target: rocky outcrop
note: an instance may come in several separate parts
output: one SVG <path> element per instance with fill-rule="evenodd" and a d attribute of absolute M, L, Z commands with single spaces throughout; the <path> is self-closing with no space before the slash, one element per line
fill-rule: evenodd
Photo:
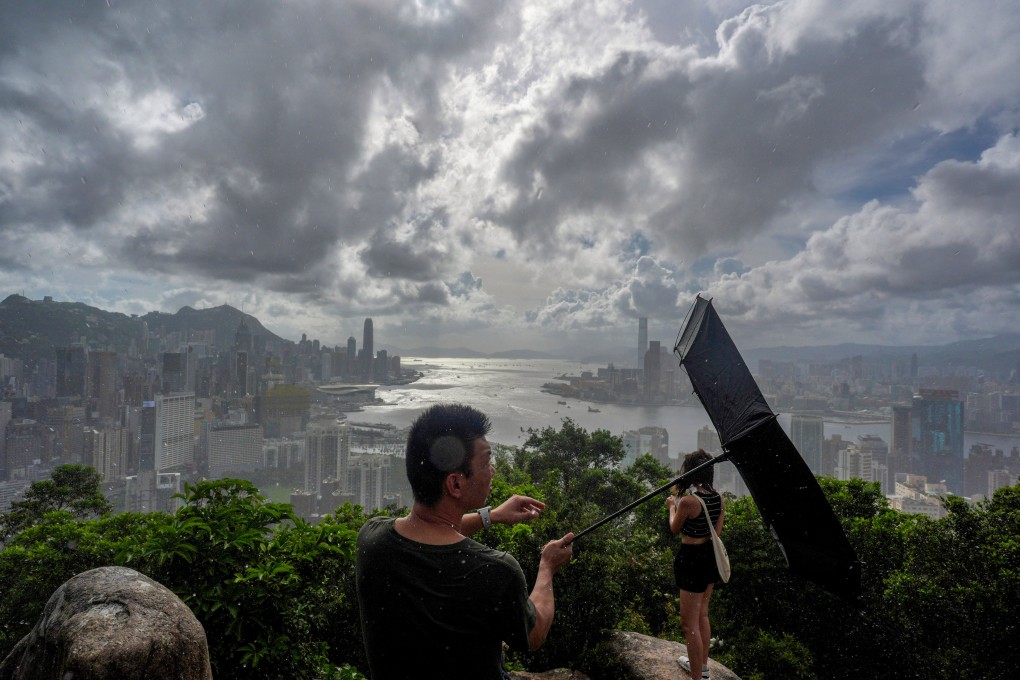
<path fill-rule="evenodd" d="M 0 680 L 105 680 L 111 678 L 122 680 L 206 680 L 212 679 L 207 642 L 204 630 L 189 608 L 169 589 L 134 570 L 122 567 L 103 567 L 74 576 L 57 589 L 47 602 L 42 616 L 30 633 L 24 637 L 0 665 Z"/>
<path fill-rule="evenodd" d="M 629 680 L 690 680 L 690 674 L 679 666 L 677 658 L 688 653 L 685 645 L 632 632 L 612 631 L 605 645 L 605 652 L 613 667 L 612 677 L 626 676 Z M 559 669 L 539 673 L 511 672 L 514 680 L 600 680 L 597 673 L 589 676 L 577 671 Z M 737 676 L 724 666 L 710 659 L 709 664 L 711 680 L 740 680 Z"/>
<path fill-rule="evenodd" d="M 169 589 L 136 571 L 122 567 L 104 567 L 79 574 L 60 586 L 48 600 L 41 619 L 0 664 L 0 680 L 108 680 L 212 680 L 207 642 L 204 629 L 187 606 Z M 603 657 L 613 669 L 605 674 L 634 680 L 690 680 L 690 675 L 677 664 L 678 657 L 686 654 L 686 645 L 631 632 L 613 631 L 601 648 Z M 601 680 L 598 671 L 589 676 L 577 670 L 557 669 L 539 673 L 512 672 L 514 680 Z M 740 680 L 736 675 L 715 661 L 710 661 L 711 680 Z"/>
<path fill-rule="evenodd" d="M 609 638 L 607 648 L 612 656 L 622 662 L 631 680 L 663 680 L 667 678 L 687 680 L 691 676 L 678 665 L 678 657 L 687 655 L 686 645 L 631 632 L 614 631 Z M 710 659 L 709 664 L 710 676 L 712 680 L 739 680 L 738 676 L 724 666 Z"/>

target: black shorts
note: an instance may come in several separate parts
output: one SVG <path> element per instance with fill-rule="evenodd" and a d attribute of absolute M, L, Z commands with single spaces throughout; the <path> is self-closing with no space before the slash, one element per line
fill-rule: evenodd
<path fill-rule="evenodd" d="M 711 541 L 700 544 L 689 544 L 681 543 L 673 564 L 674 577 L 678 588 L 690 592 L 701 593 L 706 591 L 708 585 L 717 582 L 720 578 Z"/>

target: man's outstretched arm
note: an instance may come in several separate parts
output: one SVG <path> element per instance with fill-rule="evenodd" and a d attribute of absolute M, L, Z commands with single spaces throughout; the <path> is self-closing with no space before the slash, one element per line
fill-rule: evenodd
<path fill-rule="evenodd" d="M 543 548 L 536 581 L 530 597 L 536 611 L 536 624 L 529 633 L 529 648 L 533 651 L 539 648 L 545 641 L 551 628 L 555 612 L 555 602 L 553 586 L 553 575 L 571 559 L 574 534 L 570 532 L 560 539 L 548 542 Z"/>

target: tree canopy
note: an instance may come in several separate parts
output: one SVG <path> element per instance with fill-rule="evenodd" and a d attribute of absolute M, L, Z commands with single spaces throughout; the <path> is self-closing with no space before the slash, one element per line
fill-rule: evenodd
<path fill-rule="evenodd" d="M 250 481 L 210 480 L 186 487 L 183 506 L 176 514 L 109 514 L 93 470 L 64 465 L 46 482 L 38 482 L 0 520 L 7 538 L 0 554 L 0 655 L 5 655 L 36 621 L 49 595 L 73 574 L 110 563 L 128 565 L 166 584 L 190 606 L 206 629 L 216 678 L 357 678 L 365 667 L 353 579 L 355 536 L 368 515 L 358 506 L 344 505 L 315 525 L 297 518 L 288 504 L 269 502 Z M 712 600 L 713 656 L 744 678 L 850 679 L 863 676 L 908 678 L 1011 677 L 1020 663 L 1015 639 L 1020 588 L 1020 487 L 1001 488 L 992 499 L 973 505 L 952 496 L 946 500 L 949 515 L 939 521 L 890 509 L 877 484 L 820 478 L 820 484 L 863 564 L 864 593 L 857 602 L 846 602 L 790 573 L 751 498 L 727 499 L 725 538 L 733 567 L 732 581 L 717 587 Z M 668 531 L 663 503 L 655 498 L 578 540 L 573 560 L 555 578 L 557 615 L 550 637 L 538 652 L 510 657 L 511 666 L 521 669 L 576 668 L 595 678 L 614 677 L 601 648 L 607 630 L 626 629 L 682 642 L 671 566 L 677 539 Z M 542 499 L 548 508 L 536 522 L 513 526 L 497 525 L 474 538 L 516 556 L 530 581 L 536 576 L 541 545 L 570 531 L 577 532 L 675 476 L 648 455 L 623 468 L 623 441 L 603 430 L 588 432 L 567 419 L 561 427 L 530 432 L 526 443 L 497 458 L 492 503 L 518 492 Z"/>
<path fill-rule="evenodd" d="M 22 499 L 12 502 L 11 509 L 0 517 L 0 538 L 4 539 L 40 522 L 47 513 L 64 510 L 77 519 L 105 516 L 112 511 L 112 506 L 101 492 L 102 476 L 91 466 L 68 464 L 55 467 L 49 479 L 32 483 Z"/>

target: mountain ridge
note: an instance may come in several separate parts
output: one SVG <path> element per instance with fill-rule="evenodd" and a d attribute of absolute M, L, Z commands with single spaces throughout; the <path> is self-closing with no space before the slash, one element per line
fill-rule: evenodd
<path fill-rule="evenodd" d="M 279 349 L 297 343 L 270 332 L 256 317 L 226 304 L 201 310 L 186 305 L 173 314 L 153 311 L 141 316 L 108 311 L 79 302 L 58 302 L 51 299 L 31 300 L 19 294 L 11 294 L 0 302 L 0 354 L 17 359 L 53 359 L 55 348 L 84 340 L 92 347 L 126 353 L 132 343 L 141 350 L 144 324 L 152 331 L 177 332 L 185 339 L 189 331 L 214 331 L 218 349 L 228 348 L 242 319 L 250 326 L 253 336 L 263 336 L 269 349 Z M 916 352 L 920 364 L 931 366 L 966 366 L 1001 374 L 1020 371 L 1020 332 L 937 345 L 875 345 L 860 343 L 846 343 L 797 347 L 781 346 L 741 350 L 746 361 L 754 370 L 761 359 L 802 363 L 833 363 L 856 356 L 876 360 L 908 360 Z M 602 365 L 612 363 L 622 367 L 632 366 L 636 348 L 608 348 L 579 357 L 560 352 L 545 352 L 526 348 L 488 353 L 466 347 L 446 348 L 430 346 L 405 349 L 379 342 L 378 347 L 403 356 L 432 358 L 556 359 Z"/>

